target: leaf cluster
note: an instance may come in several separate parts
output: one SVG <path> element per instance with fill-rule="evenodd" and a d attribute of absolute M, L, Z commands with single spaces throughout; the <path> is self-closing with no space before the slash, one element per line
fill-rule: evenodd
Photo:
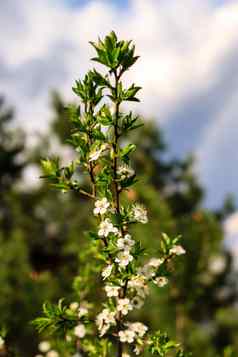
<path fill-rule="evenodd" d="M 48 302 L 43 304 L 43 310 L 44 316 L 35 319 L 32 323 L 37 329 L 39 333 L 46 332 L 46 330 L 48 334 L 55 334 L 62 337 L 70 330 L 75 326 L 77 321 L 77 317 L 75 313 L 70 310 L 62 298 L 57 304 L 52 304 Z"/>
<path fill-rule="evenodd" d="M 162 331 L 158 331 L 152 336 L 151 336 L 148 342 L 149 347 L 149 351 L 154 355 L 156 355 L 160 357 L 166 357 L 171 351 L 175 352 L 175 357 L 191 357 L 191 353 L 187 353 L 182 350 L 181 351 L 180 345 L 170 338 L 167 333 L 161 332 Z"/>
<path fill-rule="evenodd" d="M 116 71 L 119 67 L 121 74 L 130 68 L 137 60 L 140 56 L 135 56 L 135 46 L 131 45 L 131 41 L 123 41 L 125 40 L 118 41 L 117 36 L 113 30 L 108 36 L 106 36 L 104 42 L 99 38 L 97 43 L 90 42 L 95 49 L 97 53 L 96 57 L 92 58 L 92 60 L 96 61 L 106 66 L 112 71 Z"/>

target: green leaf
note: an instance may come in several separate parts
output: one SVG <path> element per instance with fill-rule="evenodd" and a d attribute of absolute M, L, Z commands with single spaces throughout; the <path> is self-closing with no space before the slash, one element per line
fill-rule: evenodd
<path fill-rule="evenodd" d="M 135 151 L 136 147 L 136 145 L 134 144 L 128 144 L 127 146 L 122 149 L 121 148 L 120 155 L 120 156 L 122 160 L 123 161 L 128 164 L 129 160 L 129 155 L 133 152 Z"/>
<path fill-rule="evenodd" d="M 124 188 L 127 188 L 135 184 L 137 181 L 135 178 L 135 174 L 134 176 L 128 178 L 120 182 L 120 186 Z"/>
<path fill-rule="evenodd" d="M 105 77 L 101 74 L 95 69 L 93 71 L 93 79 L 97 85 L 107 87 L 111 87 L 110 83 L 107 76 L 105 76 Z"/>
<path fill-rule="evenodd" d="M 127 90 L 123 92 L 122 99 L 122 100 L 127 101 L 134 101 L 139 102 L 139 99 L 134 96 L 138 93 L 137 92 L 142 88 L 138 86 L 135 86 L 135 84 L 132 84 Z"/>
<path fill-rule="evenodd" d="M 41 178 L 46 178 L 50 180 L 54 180 L 59 178 L 61 174 L 61 170 L 59 167 L 59 158 L 54 158 L 50 159 L 42 159 L 41 162 L 42 169 L 44 174 Z"/>
<path fill-rule="evenodd" d="M 105 126 L 109 126 L 113 124 L 113 118 L 111 114 L 110 110 L 107 105 L 104 104 L 102 108 L 100 110 L 97 116 L 97 121 L 98 119 L 99 123 Z"/>

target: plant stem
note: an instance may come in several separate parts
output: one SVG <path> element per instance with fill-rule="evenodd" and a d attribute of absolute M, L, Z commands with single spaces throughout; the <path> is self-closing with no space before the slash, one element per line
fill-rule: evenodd
<path fill-rule="evenodd" d="M 117 177 L 117 171 L 118 159 L 117 161 L 118 153 L 118 142 L 119 136 L 118 131 L 119 109 L 120 104 L 118 100 L 117 100 L 115 104 L 115 113 L 114 132 L 113 149 L 114 153 L 113 158 L 113 172 L 114 194 L 114 203 L 118 217 L 120 214 L 120 191 L 118 186 Z M 117 75 L 117 71 L 115 69 L 114 73 L 115 81 L 115 90 L 116 96 L 117 98 L 118 88 L 118 83 L 120 76 L 121 75 Z M 118 344 L 117 357 L 122 357 L 123 350 L 123 346 L 122 342 L 118 339 Z M 121 324 L 122 316 L 121 312 L 118 314 L 117 323 L 117 328 L 118 332 L 119 332 Z M 123 288 L 123 296 L 124 298 L 126 292 Z M 123 236 L 123 228 L 121 228 L 121 232 Z"/>
<path fill-rule="evenodd" d="M 94 199 L 96 198 L 95 194 L 91 194 L 87 192 L 82 189 L 80 189 L 79 192 L 83 195 L 88 197 Z"/>
<path fill-rule="evenodd" d="M 95 197 L 96 197 L 96 184 L 94 176 L 94 172 L 92 163 L 90 161 L 89 166 L 89 172 L 92 184 L 92 196 Z"/>
<path fill-rule="evenodd" d="M 96 191 L 96 183 L 94 175 L 94 170 L 93 163 L 91 162 L 89 162 L 89 173 L 92 185 L 92 196 L 96 197 L 97 192 Z M 93 107 L 91 103 L 89 103 L 89 111 L 87 108 L 88 106 L 86 105 L 85 104 L 85 109 L 86 113 L 91 113 L 89 114 L 93 115 Z M 92 144 L 92 134 L 91 132 L 92 128 L 90 128 L 90 130 L 88 134 L 88 138 L 90 146 L 91 148 Z"/>
<path fill-rule="evenodd" d="M 117 149 L 118 143 L 118 127 L 119 107 L 119 103 L 116 103 L 115 119 L 114 130 L 114 136 L 113 149 L 114 153 L 113 162 L 113 172 L 115 199 L 115 206 L 117 214 L 120 214 L 120 197 L 119 199 L 120 191 L 118 186 L 117 177 L 117 163 L 118 147 Z"/>

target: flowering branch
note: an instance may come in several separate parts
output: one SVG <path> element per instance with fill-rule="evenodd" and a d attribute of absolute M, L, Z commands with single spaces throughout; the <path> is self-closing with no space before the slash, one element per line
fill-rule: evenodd
<path fill-rule="evenodd" d="M 94 69 L 88 72 L 83 80 L 78 80 L 73 90 L 80 99 L 83 109 L 82 113 L 80 106 L 69 106 L 69 117 L 75 128 L 69 141 L 78 154 L 77 161 L 61 169 L 58 160 L 43 160 L 44 175 L 53 186 L 65 192 L 72 189 L 96 201 L 92 214 L 97 217 L 98 231 L 91 234 L 95 255 L 104 265 L 101 272 L 106 299 L 102 304 L 103 308 L 99 309 L 100 303 L 94 305 L 83 299 L 68 305 L 61 300 L 57 306 L 44 305 L 44 316 L 33 321 L 40 332 L 45 331 L 56 334 L 65 341 L 64 357 L 74 348 L 87 356 L 108 356 L 128 357 L 132 351 L 137 355 L 141 355 L 145 349 L 161 357 L 174 350 L 177 357 L 185 356 L 177 344 L 170 340 L 166 334 L 149 332 L 149 327 L 138 321 L 129 321 L 128 316 L 131 311 L 142 307 L 149 292 L 149 284 L 156 284 L 160 289 L 168 283 L 170 274 L 167 265 L 174 257 L 186 253 L 178 243 L 179 237 L 171 238 L 164 234 L 161 239 L 161 246 L 157 257 L 144 261 L 144 250 L 139 242 L 133 239 L 130 230 L 130 225 L 138 223 L 144 224 L 148 222 L 147 211 L 142 204 L 121 204 L 120 195 L 136 182 L 136 176 L 131 164 L 131 154 L 137 148 L 131 143 L 126 145 L 121 142 L 120 138 L 141 126 L 138 116 L 134 116 L 131 111 L 126 115 L 119 110 L 123 101 L 139 101 L 136 95 L 141 88 L 133 84 L 125 89 L 122 82 L 122 76 L 139 59 L 135 54 L 135 48 L 130 41 L 119 41 L 115 33 L 111 32 L 103 41 L 99 39 L 98 43 L 91 43 L 97 54 L 93 60 L 107 67 L 107 73 L 103 75 Z M 82 188 L 74 176 L 77 165 L 87 173 L 90 181 L 91 193 Z M 112 104 L 107 104 L 108 97 Z"/>

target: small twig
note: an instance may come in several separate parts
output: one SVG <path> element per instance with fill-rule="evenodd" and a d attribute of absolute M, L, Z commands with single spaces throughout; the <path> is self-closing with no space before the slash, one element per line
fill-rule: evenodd
<path fill-rule="evenodd" d="M 96 198 L 95 194 L 92 194 L 87 192 L 82 189 L 79 189 L 79 192 L 83 195 L 93 199 L 97 199 Z"/>

